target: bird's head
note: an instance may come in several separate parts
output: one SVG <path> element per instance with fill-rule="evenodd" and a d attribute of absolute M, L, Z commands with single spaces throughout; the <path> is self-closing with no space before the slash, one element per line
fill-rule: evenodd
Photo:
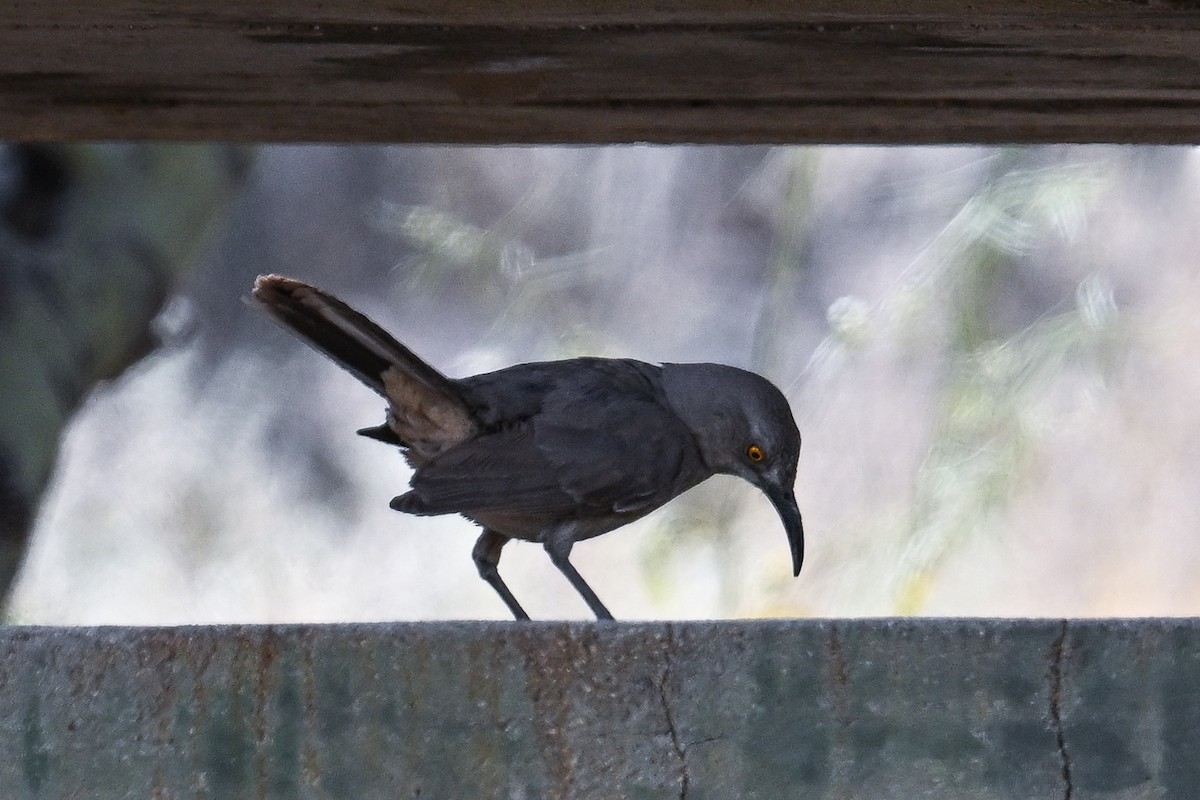
<path fill-rule="evenodd" d="M 799 574 L 805 554 L 802 521 L 794 493 L 801 438 L 786 398 L 778 388 L 757 374 L 737 368 L 714 364 L 665 364 L 664 385 L 669 402 L 693 432 L 705 463 L 714 473 L 735 475 L 748 481 L 766 494 L 779 514 L 789 541 L 795 575 Z"/>

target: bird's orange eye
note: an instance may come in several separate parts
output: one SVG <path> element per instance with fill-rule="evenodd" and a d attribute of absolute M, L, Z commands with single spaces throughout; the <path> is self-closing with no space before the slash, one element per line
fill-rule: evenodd
<path fill-rule="evenodd" d="M 766 458 L 765 454 L 759 446 L 755 445 L 750 445 L 747 449 L 746 454 L 749 459 L 754 462 L 761 462 Z"/>

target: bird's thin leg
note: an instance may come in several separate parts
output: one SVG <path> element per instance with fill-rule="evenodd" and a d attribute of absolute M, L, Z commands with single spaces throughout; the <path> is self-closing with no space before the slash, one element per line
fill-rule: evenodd
<path fill-rule="evenodd" d="M 612 615 L 579 573 L 569 561 L 569 555 L 574 544 L 571 527 L 566 524 L 553 528 L 544 539 L 544 547 L 552 562 L 567 578 L 575 589 L 582 597 L 599 620 L 613 620 Z"/>
<path fill-rule="evenodd" d="M 473 548 L 472 556 L 480 575 L 500 596 L 517 620 L 528 620 L 529 617 L 499 575 L 498 566 L 502 547 L 508 542 L 508 538 L 486 527 Z"/>

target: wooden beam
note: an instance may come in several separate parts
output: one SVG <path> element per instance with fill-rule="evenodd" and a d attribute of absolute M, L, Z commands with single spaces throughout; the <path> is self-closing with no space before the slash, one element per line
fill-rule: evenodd
<path fill-rule="evenodd" d="M 733 0 L 642 4 L 536 0 L 501 4 L 305 0 L 268 6 L 219 0 L 158 3 L 88 0 L 59 4 L 18 1 L 0 18 L 0 137 L 30 140 L 125 139 L 284 141 L 516 142 L 998 142 L 1109 141 L 1157 143 L 1200 142 L 1200 6 L 1189 0 L 1151 4 L 1110 0 L 1005 1 L 980 4 L 878 0 L 738 3 Z"/>

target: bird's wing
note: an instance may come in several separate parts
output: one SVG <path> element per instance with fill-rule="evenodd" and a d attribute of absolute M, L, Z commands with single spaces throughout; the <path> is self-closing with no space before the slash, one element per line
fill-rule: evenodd
<path fill-rule="evenodd" d="M 555 513 L 571 507 L 574 501 L 558 482 L 555 468 L 536 445 L 531 426 L 522 426 L 478 437 L 454 447 L 420 467 L 413 476 L 405 510 L 425 514 L 518 509 L 532 513 Z"/>
<path fill-rule="evenodd" d="M 653 509 L 682 490 L 679 479 L 693 445 L 689 434 L 680 435 L 680 422 L 669 412 L 651 401 L 625 401 L 574 419 L 561 415 L 534 418 L 530 422 L 462 443 L 422 466 L 412 478 L 413 511 L 427 514 L 498 511 L 545 514 L 601 512 L 625 513 Z"/>

